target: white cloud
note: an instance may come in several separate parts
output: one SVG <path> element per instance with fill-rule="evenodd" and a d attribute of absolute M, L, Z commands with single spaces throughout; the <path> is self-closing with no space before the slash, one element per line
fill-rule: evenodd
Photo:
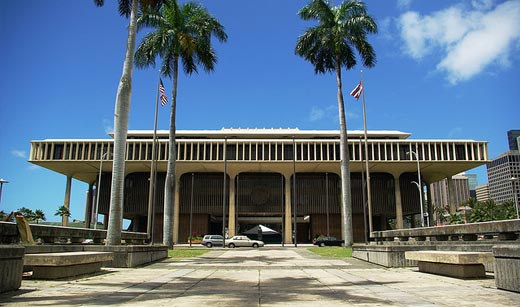
<path fill-rule="evenodd" d="M 25 158 L 23 159 L 27 158 L 27 156 L 26 151 L 22 150 L 11 150 L 11 153 L 14 157 L 19 158 Z"/>
<path fill-rule="evenodd" d="M 310 121 L 313 122 L 319 121 L 325 119 L 330 119 L 337 118 L 337 114 L 335 114 L 337 109 L 335 105 L 331 105 L 323 108 L 313 106 L 310 113 Z"/>
<path fill-rule="evenodd" d="M 412 0 L 397 0 L 397 7 L 401 9 L 408 9 L 410 7 Z"/>
<path fill-rule="evenodd" d="M 449 137 L 452 138 L 456 137 L 461 135 L 463 131 L 462 128 L 458 127 L 454 127 L 456 128 L 451 129 L 448 134 Z"/>
<path fill-rule="evenodd" d="M 393 32 L 391 26 L 392 28 L 392 18 L 390 17 L 386 17 L 380 21 L 378 25 L 378 29 L 379 35 L 383 38 L 388 40 L 392 40 L 394 39 L 392 34 Z"/>
<path fill-rule="evenodd" d="M 106 134 L 112 133 L 114 131 L 113 122 L 107 119 L 103 119 L 103 124 L 104 130 Z"/>
<path fill-rule="evenodd" d="M 471 3 L 473 7 L 479 10 L 486 10 L 490 9 L 493 5 L 493 0 L 472 0 Z"/>
<path fill-rule="evenodd" d="M 472 4 L 472 9 L 465 9 L 460 5 L 455 6 L 423 16 L 416 12 L 407 12 L 401 15 L 398 23 L 401 30 L 401 36 L 405 43 L 404 52 L 416 60 L 421 60 L 431 54 L 441 52 L 441 58 L 435 69 L 447 74 L 447 79 L 453 84 L 470 79 L 480 73 L 491 64 L 497 64 L 502 67 L 506 67 L 510 64 L 509 57 L 510 53 L 520 45 L 520 1 L 508 1 L 501 4 L 492 9 L 493 3 L 487 0 L 474 0 Z"/>
<path fill-rule="evenodd" d="M 37 165 L 33 164 L 31 164 L 26 168 L 30 171 L 38 170 L 42 168 L 41 167 Z"/>
<path fill-rule="evenodd" d="M 312 107 L 310 115 L 310 120 L 311 122 L 318 121 L 322 119 L 323 119 L 324 115 L 325 115 L 325 111 L 323 109 L 316 107 Z"/>

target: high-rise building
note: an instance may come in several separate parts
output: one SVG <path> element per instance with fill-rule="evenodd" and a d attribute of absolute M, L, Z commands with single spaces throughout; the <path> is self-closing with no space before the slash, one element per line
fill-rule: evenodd
<path fill-rule="evenodd" d="M 464 175 L 468 178 L 469 192 L 471 198 L 476 199 L 476 188 L 478 184 L 477 175 L 475 174 L 466 174 Z"/>
<path fill-rule="evenodd" d="M 484 202 L 488 200 L 489 200 L 489 191 L 488 184 L 483 184 L 485 185 L 480 185 L 476 187 L 476 198 L 478 202 Z"/>
<path fill-rule="evenodd" d="M 519 146 L 520 130 L 510 130 L 507 132 L 509 145 L 509 150 L 519 150 Z"/>
<path fill-rule="evenodd" d="M 459 206 L 466 201 L 470 199 L 469 184 L 468 176 L 462 173 L 453 176 L 449 179 L 447 178 L 431 184 L 432 198 L 432 202 L 435 207 L 448 207 L 450 203 L 450 197 L 454 200 L 456 205 Z M 453 188 L 450 192 L 449 185 L 449 180 L 453 180 Z"/>
<path fill-rule="evenodd" d="M 487 164 L 487 170 L 489 183 L 489 196 L 498 204 L 516 199 L 520 202 L 520 183 L 518 179 L 520 178 L 520 151 L 516 150 L 511 150 L 504 153 Z"/>

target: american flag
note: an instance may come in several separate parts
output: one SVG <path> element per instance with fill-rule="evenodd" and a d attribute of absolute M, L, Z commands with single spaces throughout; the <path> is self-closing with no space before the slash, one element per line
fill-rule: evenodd
<path fill-rule="evenodd" d="M 358 100 L 363 91 L 363 86 L 361 80 L 360 83 L 354 88 L 350 94 L 352 96 Z"/>
<path fill-rule="evenodd" d="M 162 79 L 160 79 L 159 90 L 160 95 L 161 105 L 164 106 L 168 103 L 168 99 L 166 95 L 165 94 L 165 89 L 163 85 Z"/>

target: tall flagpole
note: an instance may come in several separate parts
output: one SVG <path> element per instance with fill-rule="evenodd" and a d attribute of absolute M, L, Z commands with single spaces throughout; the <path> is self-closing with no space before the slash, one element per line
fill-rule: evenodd
<path fill-rule="evenodd" d="M 150 244 L 153 244 L 153 211 L 155 196 L 156 170 L 156 148 L 157 142 L 156 138 L 158 117 L 159 92 L 160 80 L 160 70 L 158 76 L 157 92 L 155 109 L 154 126 L 153 136 L 152 151 L 152 157 L 150 173 L 149 186 L 148 209 L 147 230 L 147 234 L 150 240 Z"/>
<path fill-rule="evenodd" d="M 364 176 L 365 170 L 363 166 L 363 162 L 364 158 L 362 156 L 361 158 L 361 172 L 362 192 L 363 212 L 363 216 L 364 234 L 365 244 L 368 244 L 367 229 L 367 208 L 366 193 L 365 174 Z M 359 141 L 359 145 L 361 149 L 362 143 L 362 139 L 360 136 Z"/>
<path fill-rule="evenodd" d="M 362 95 L 363 114 L 364 118 L 364 130 L 365 152 L 365 164 L 367 180 L 367 202 L 368 206 L 369 228 L 370 234 L 373 230 L 372 210 L 371 195 L 370 173 L 369 166 L 368 146 L 367 135 L 367 126 L 366 111 L 365 96 L 364 94 L 365 90 L 363 82 L 363 70 L 361 73 Z"/>

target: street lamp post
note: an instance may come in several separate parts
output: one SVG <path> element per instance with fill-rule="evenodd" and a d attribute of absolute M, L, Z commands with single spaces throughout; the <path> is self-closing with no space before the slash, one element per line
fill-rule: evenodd
<path fill-rule="evenodd" d="M 421 178 L 420 169 L 419 157 L 417 153 L 413 151 L 409 151 L 411 152 L 407 152 L 407 154 L 413 154 L 415 157 L 417 162 L 418 182 L 413 181 L 412 183 L 416 184 L 418 186 L 419 190 L 420 205 L 421 223 L 421 227 L 425 227 L 424 222 L 423 201 Z"/>
<path fill-rule="evenodd" d="M 510 180 L 512 184 L 513 191 L 513 195 L 515 203 L 516 212 L 517 216 L 517 219 L 520 219 L 519 208 L 518 201 L 518 197 L 516 193 L 515 183 L 516 181 L 520 181 L 520 178 L 512 177 L 511 176 Z"/>
<path fill-rule="evenodd" d="M 108 153 L 104 153 L 101 157 L 100 163 L 99 172 L 98 182 L 96 190 L 96 203 L 95 207 L 94 224 L 94 229 L 97 229 L 98 215 L 99 202 L 100 194 L 101 181 L 102 171 L 102 167 L 104 158 L 106 157 Z"/>
<path fill-rule="evenodd" d="M 4 183 L 8 183 L 10 182 L 2 178 L 0 178 L 0 201 L 1 203 L 1 198 L 3 185 Z"/>
<path fill-rule="evenodd" d="M 421 226 L 424 227 L 424 215 L 422 201 L 422 195 L 420 195 L 421 216 L 422 216 L 421 222 Z M 416 185 L 418 189 L 420 194 L 422 194 L 421 187 L 419 183 L 415 181 L 410 182 Z"/>

